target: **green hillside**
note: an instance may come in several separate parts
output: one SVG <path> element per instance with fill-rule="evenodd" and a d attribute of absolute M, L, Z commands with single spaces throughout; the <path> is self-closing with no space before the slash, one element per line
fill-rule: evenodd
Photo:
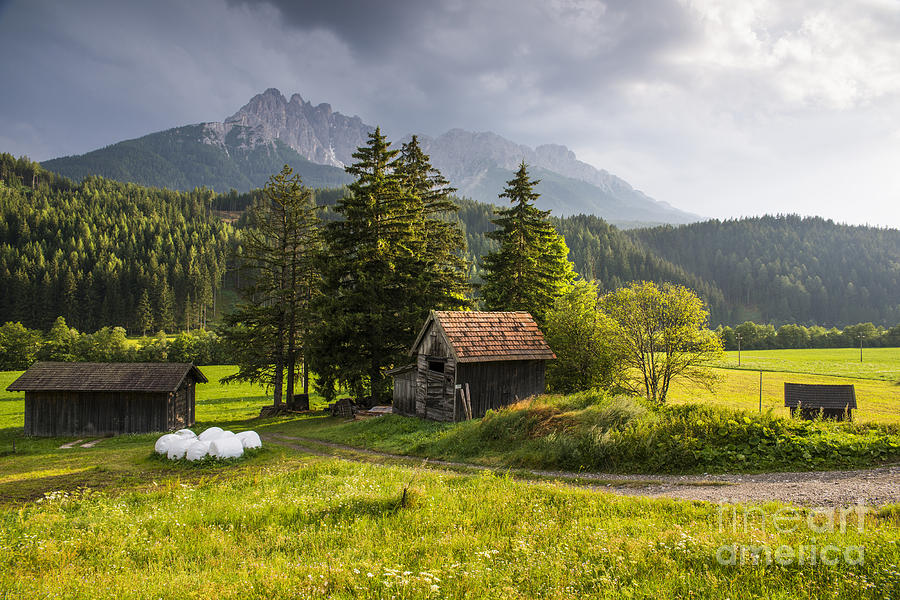
<path fill-rule="evenodd" d="M 900 322 L 900 230 L 844 225 L 817 217 L 802 218 L 794 214 L 722 221 L 715 220 L 678 227 L 667 226 L 628 232 L 631 239 L 705 281 L 712 282 L 721 290 L 729 310 L 723 320 L 734 323 L 749 319 L 757 322 L 778 324 L 797 323 L 836 326 L 862 322 L 890 325 Z"/>
<path fill-rule="evenodd" d="M 147 186 L 187 191 L 202 186 L 222 193 L 232 189 L 243 192 L 264 186 L 270 175 L 279 171 L 285 164 L 289 164 L 311 188 L 319 188 L 341 186 L 351 181 L 342 169 L 310 162 L 277 139 L 273 145 L 265 144 L 253 145 L 248 128 L 234 126 L 225 138 L 224 144 L 204 143 L 205 125 L 189 125 L 152 134 L 136 139 L 124 141 L 83 155 L 58 158 L 41 163 L 44 168 L 77 181 L 91 175 L 99 175 L 108 178 Z"/>
<path fill-rule="evenodd" d="M 230 282 L 227 262 L 239 236 L 231 226 L 212 216 L 209 208 L 215 192 L 199 189 L 183 193 L 88 176 L 80 185 L 43 170 L 38 164 L 0 153 L 0 291 L 0 322 L 19 321 L 30 327 L 48 329 L 57 316 L 64 316 L 69 324 L 85 331 L 112 324 L 139 331 L 142 299 L 149 307 L 154 331 L 195 327 L 204 321 L 207 311 L 213 316 L 219 291 Z"/>
<path fill-rule="evenodd" d="M 229 246 L 239 243 L 241 219 L 231 226 L 218 220 L 216 210 L 227 211 L 230 218 L 242 211 L 259 192 L 217 194 L 208 190 L 177 192 L 90 177 L 80 184 L 44 170 L 37 164 L 0 154 L 0 289 L 0 322 L 18 319 L 30 327 L 46 328 L 60 314 L 82 330 L 109 324 L 135 328 L 140 297 L 145 289 L 157 319 L 178 327 L 197 322 L 207 308 L 214 319 L 218 290 L 234 288 L 226 267 Z M 867 321 L 887 327 L 900 323 L 900 230 L 840 225 L 823 219 L 781 216 L 624 231 L 591 214 L 555 218 L 555 227 L 564 235 L 577 271 L 607 291 L 636 280 L 679 283 L 695 290 L 709 304 L 712 324 L 736 324 L 747 320 L 778 325 L 790 323 L 843 326 Z M 466 235 L 472 280 L 479 283 L 479 259 L 494 247 L 484 234 L 492 229 L 493 206 L 463 198 L 456 218 Z M 317 202 L 327 207 L 346 192 L 340 187 L 316 190 Z M 334 213 L 325 209 L 323 219 L 334 219 Z M 166 300 L 161 290 L 170 287 Z"/>

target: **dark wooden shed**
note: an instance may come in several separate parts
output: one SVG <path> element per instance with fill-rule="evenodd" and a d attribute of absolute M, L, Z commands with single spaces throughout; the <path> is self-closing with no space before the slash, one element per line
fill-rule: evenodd
<path fill-rule="evenodd" d="M 156 432 L 188 427 L 194 425 L 195 385 L 209 380 L 191 363 L 91 363 L 37 362 L 9 386 L 7 391 L 25 391 L 25 411 L 24 430 L 26 435 L 41 436 L 95 435 Z"/>
<path fill-rule="evenodd" d="M 857 404 L 854 385 L 837 385 L 784 383 L 784 390 L 785 406 L 789 408 L 792 418 L 799 410 L 802 417 L 808 419 L 815 418 L 820 415 L 825 418 L 829 418 L 841 420 L 845 418 L 852 419 L 852 410 L 857 408 Z"/>
<path fill-rule="evenodd" d="M 394 377 L 394 391 L 393 404 L 395 412 L 440 421 L 460 421 L 466 416 L 460 391 L 468 387 L 473 417 L 482 417 L 489 409 L 496 409 L 545 391 L 545 361 L 556 358 L 531 315 L 526 312 L 431 311 L 410 352 L 415 359 L 414 363 L 390 372 Z"/>

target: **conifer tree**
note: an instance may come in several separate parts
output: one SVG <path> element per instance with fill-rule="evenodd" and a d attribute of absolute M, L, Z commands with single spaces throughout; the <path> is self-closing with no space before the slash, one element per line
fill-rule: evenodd
<path fill-rule="evenodd" d="M 66 318 L 72 320 L 77 308 L 77 295 L 78 289 L 77 282 L 71 271 L 66 270 L 63 277 L 61 293 L 61 305 Z"/>
<path fill-rule="evenodd" d="M 143 336 L 146 336 L 148 331 L 153 327 L 153 311 L 148 291 L 146 288 L 142 292 L 137 307 L 137 325 L 141 330 Z"/>
<path fill-rule="evenodd" d="M 159 330 L 167 332 L 173 332 L 175 325 L 175 319 L 174 315 L 175 307 L 175 299 L 174 294 L 168 283 L 167 279 L 165 275 L 161 278 L 157 308 L 157 319 L 156 323 Z"/>
<path fill-rule="evenodd" d="M 568 259 L 568 249 L 563 238 L 555 230 L 549 219 L 550 211 L 543 211 L 534 206 L 539 194 L 533 190 L 540 180 L 530 180 L 524 160 L 513 179 L 507 182 L 507 186 L 499 197 L 508 199 L 512 206 L 499 211 L 492 221 L 498 228 L 487 235 L 499 243 L 499 248 L 483 258 L 484 282 L 481 291 L 486 307 L 492 310 L 522 310 L 530 312 L 540 325 L 557 297 L 571 284 L 575 277 L 572 263 Z"/>
<path fill-rule="evenodd" d="M 352 156 L 358 161 L 345 169 L 357 179 L 348 186 L 350 192 L 336 204 L 335 210 L 342 218 L 328 224 L 324 233 L 327 250 L 322 260 L 323 290 L 320 307 L 319 330 L 316 336 L 316 371 L 322 377 L 336 377 L 351 389 L 357 397 L 362 397 L 367 382 L 371 399 L 376 399 L 384 390 L 382 371 L 402 350 L 402 320 L 397 313 L 405 312 L 406 292 L 400 263 L 411 260 L 414 227 L 404 199 L 399 180 L 392 172 L 392 163 L 397 153 L 377 128 L 369 137 L 367 145 L 361 147 Z"/>
<path fill-rule="evenodd" d="M 387 393 L 383 371 L 402 359 L 429 309 L 466 306 L 465 264 L 460 253 L 465 244 L 456 224 L 441 219 L 458 209 L 446 198 L 451 189 L 429 162 L 415 139 L 398 152 L 378 129 L 369 136 L 368 143 L 352 155 L 358 161 L 345 169 L 357 179 L 349 187 L 349 193 L 334 206 L 341 218 L 328 224 L 325 231 L 326 253 L 323 258 L 323 285 L 316 338 L 315 366 L 323 391 L 333 390 L 335 380 L 347 385 L 357 397 L 376 402 Z"/>
<path fill-rule="evenodd" d="M 413 336 L 430 310 L 451 310 L 469 307 L 471 303 L 468 298 L 471 292 L 468 276 L 468 264 L 465 258 L 466 242 L 458 220 L 459 206 L 449 197 L 455 190 L 437 169 L 431 165 L 429 156 L 422 151 L 416 135 L 402 147 L 400 153 L 394 164 L 394 172 L 399 178 L 415 221 L 415 226 L 420 232 L 416 237 L 418 244 L 412 254 L 413 263 L 408 270 L 416 277 L 411 283 L 408 295 L 412 312 L 411 321 Z"/>
<path fill-rule="evenodd" d="M 234 312 L 226 316 L 222 337 L 239 359 L 239 371 L 225 380 L 262 382 L 273 387 L 275 405 L 279 407 L 286 389 L 286 402 L 293 404 L 298 361 L 303 360 L 304 390 L 309 389 L 305 362 L 309 323 L 309 306 L 319 287 L 316 260 L 320 252 L 318 219 L 311 192 L 286 164 L 283 170 L 271 178 L 264 191 L 264 197 L 253 207 L 243 249 L 243 268 L 247 274 L 245 280 L 250 283 L 243 291 L 243 300 Z"/>

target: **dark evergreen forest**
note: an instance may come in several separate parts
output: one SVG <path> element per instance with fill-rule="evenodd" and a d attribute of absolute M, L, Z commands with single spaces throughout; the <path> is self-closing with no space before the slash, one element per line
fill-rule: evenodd
<path fill-rule="evenodd" d="M 0 162 L 0 322 L 19 321 L 28 326 L 47 330 L 59 315 L 75 328 L 92 331 L 105 325 L 120 325 L 135 333 L 143 329 L 173 331 L 197 327 L 213 314 L 221 289 L 229 283 L 227 262 L 239 240 L 233 227 L 212 215 L 210 207 L 215 193 L 202 189 L 187 193 L 150 188 L 90 176 L 79 185 L 43 170 L 38 164 L 3 153 Z"/>
<path fill-rule="evenodd" d="M 217 194 L 201 187 L 191 192 L 176 192 L 88 176 L 81 184 L 49 172 L 30 160 L 0 153 L 0 322 L 20 321 L 27 326 L 47 330 L 59 315 L 77 329 L 92 331 L 106 325 L 123 326 L 130 332 L 191 329 L 217 317 L 218 309 L 240 283 L 233 263 L 241 251 L 242 212 L 259 196 L 259 192 Z M 577 271 L 607 292 L 633 280 L 668 281 L 692 288 L 710 305 L 712 325 L 734 325 L 748 320 L 777 326 L 787 323 L 841 327 L 864 321 L 887 327 L 900 323 L 900 230 L 840 225 L 823 219 L 787 215 L 622 231 L 593 215 L 553 219 L 555 227 L 564 236 Z M 484 235 L 492 229 L 493 206 L 462 198 L 455 216 L 466 236 L 471 278 L 479 283 L 478 262 L 496 243 Z M 324 222 L 336 218 L 332 208 L 345 192 L 343 188 L 315 190 Z"/>
<path fill-rule="evenodd" d="M 739 323 L 746 320 L 777 325 L 791 323 L 831 327 L 863 322 L 890 325 L 900 322 L 900 230 L 842 225 L 817 217 L 800 217 L 794 214 L 723 221 L 714 220 L 677 227 L 666 226 L 627 232 L 627 236 L 657 255 L 662 256 L 703 280 L 715 285 L 722 294 L 723 304 L 716 307 L 716 315 L 722 323 Z"/>

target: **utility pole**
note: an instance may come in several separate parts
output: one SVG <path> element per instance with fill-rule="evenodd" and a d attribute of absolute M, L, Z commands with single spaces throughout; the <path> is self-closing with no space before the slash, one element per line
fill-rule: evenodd
<path fill-rule="evenodd" d="M 739 332 L 736 335 L 737 344 L 738 358 L 738 366 L 742 365 L 741 364 L 741 344 L 742 336 Z"/>
<path fill-rule="evenodd" d="M 759 375 L 759 411 L 761 414 L 762 410 L 762 399 L 763 391 L 762 384 L 763 372 L 764 371 L 760 370 Z"/>
<path fill-rule="evenodd" d="M 859 343 L 860 355 L 860 361 L 862 364 L 863 360 L 863 340 L 864 336 L 861 332 L 860 334 L 858 334 Z"/>

